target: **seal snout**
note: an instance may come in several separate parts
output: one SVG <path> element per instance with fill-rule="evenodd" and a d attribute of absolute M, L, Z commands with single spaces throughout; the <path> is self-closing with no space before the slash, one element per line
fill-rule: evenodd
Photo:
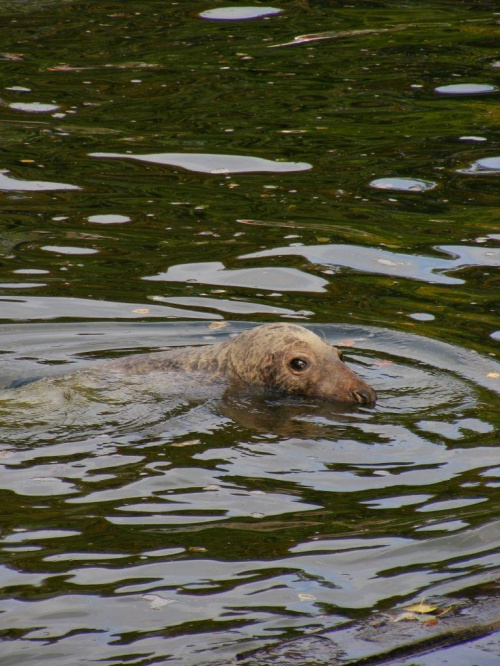
<path fill-rule="evenodd" d="M 366 388 L 360 388 L 352 391 L 352 395 L 357 403 L 362 405 L 373 406 L 376 402 L 377 396 L 374 390 L 368 387 Z"/>

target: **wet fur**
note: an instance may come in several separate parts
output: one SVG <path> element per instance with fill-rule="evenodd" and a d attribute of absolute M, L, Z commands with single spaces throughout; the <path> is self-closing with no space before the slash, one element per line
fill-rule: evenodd
<path fill-rule="evenodd" d="M 224 377 L 234 382 L 280 390 L 291 393 L 350 403 L 375 404 L 376 393 L 340 359 L 338 351 L 309 330 L 294 324 L 278 323 L 259 326 L 237 336 L 211 346 L 182 348 L 149 354 L 131 356 L 105 363 L 101 367 L 112 371 L 137 374 L 178 370 L 190 372 L 205 372 L 214 377 Z M 294 372 L 289 363 L 295 358 L 306 358 L 310 366 L 305 371 Z"/>

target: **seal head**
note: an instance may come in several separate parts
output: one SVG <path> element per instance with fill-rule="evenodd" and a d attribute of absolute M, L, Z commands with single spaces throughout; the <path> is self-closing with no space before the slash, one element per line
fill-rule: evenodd
<path fill-rule="evenodd" d="M 312 332 L 299 325 L 281 323 L 260 326 L 241 334 L 231 341 L 228 350 L 227 367 L 226 374 L 234 379 L 238 379 L 244 382 L 281 390 L 289 393 L 354 404 L 374 405 L 377 398 L 375 391 L 370 387 L 344 363 L 341 353 Z"/>

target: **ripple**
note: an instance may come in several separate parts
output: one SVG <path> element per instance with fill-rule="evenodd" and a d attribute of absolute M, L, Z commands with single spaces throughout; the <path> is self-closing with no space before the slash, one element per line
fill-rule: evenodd
<path fill-rule="evenodd" d="M 18 282 L 20 283 L 0 283 L 0 288 L 11 289 L 28 289 L 41 287 L 46 285 L 46 283 L 24 283 Z"/>
<path fill-rule="evenodd" d="M 364 504 L 375 509 L 385 509 L 400 508 L 405 506 L 409 506 L 425 502 L 434 497 L 434 495 L 403 495 L 401 496 L 391 497 L 360 502 L 360 504 Z"/>
<path fill-rule="evenodd" d="M 440 501 L 431 503 L 415 509 L 420 512 L 445 511 L 455 511 L 461 508 L 469 506 L 486 501 L 486 498 L 464 498 L 460 499 Z"/>
<path fill-rule="evenodd" d="M 32 181 L 20 180 L 6 176 L 7 171 L 0 171 L 0 190 L 9 191 L 22 191 L 67 190 L 80 190 L 81 188 L 77 186 L 68 184 L 40 181 Z"/>
<path fill-rule="evenodd" d="M 500 173 L 500 157 L 491 157 L 489 158 L 483 158 L 476 161 L 471 164 L 468 168 L 462 169 L 457 170 L 458 173 L 471 174 L 485 174 Z"/>
<path fill-rule="evenodd" d="M 461 520 L 453 520 L 455 521 L 450 521 L 435 523 L 422 527 L 417 528 L 415 531 L 418 532 L 425 532 L 442 531 L 451 532 L 459 530 L 463 530 L 464 528 L 468 527 L 468 523 Z"/>
<path fill-rule="evenodd" d="M 470 135 L 465 135 L 460 137 L 459 138 L 460 141 L 475 142 L 479 143 L 486 142 L 487 138 L 486 137 Z"/>
<path fill-rule="evenodd" d="M 23 320 L 51 319 L 68 317 L 72 318 L 117 319 L 162 318 L 166 317 L 208 319 L 222 319 L 221 315 L 199 312 L 188 310 L 147 304 L 143 305 L 136 303 L 121 303 L 88 299 L 56 297 L 19 297 L 14 298 L 0 297 L 0 319 Z"/>
<path fill-rule="evenodd" d="M 204 19 L 223 20 L 246 20 L 279 14 L 283 10 L 273 7 L 224 7 L 207 10 L 200 13 L 199 16 Z"/>
<path fill-rule="evenodd" d="M 464 95 L 479 95 L 497 92 L 498 90 L 497 86 L 486 84 L 462 83 L 460 84 L 453 84 L 436 87 L 433 92 L 444 95 L 453 95 L 457 96 Z"/>
<path fill-rule="evenodd" d="M 449 440 L 459 440 L 467 436 L 468 431 L 485 434 L 492 432 L 493 428 L 490 424 L 478 419 L 468 418 L 470 419 L 460 419 L 451 421 L 431 421 L 423 420 L 416 425 L 422 430 L 440 435 L 440 436 Z"/>
<path fill-rule="evenodd" d="M 372 180 L 369 184 L 372 188 L 384 190 L 388 190 L 412 192 L 425 192 L 433 189 L 438 185 L 435 182 L 418 179 L 393 177 L 395 178 L 383 178 Z"/>
<path fill-rule="evenodd" d="M 95 254 L 99 252 L 99 250 L 90 248 L 86 248 L 73 246 L 42 246 L 41 249 L 45 251 L 50 252 L 67 255 L 86 255 Z"/>
<path fill-rule="evenodd" d="M 31 113 L 48 113 L 56 110 L 60 108 L 58 105 L 52 104 L 46 104 L 35 102 L 30 103 L 13 103 L 9 104 L 10 108 L 21 111 Z"/>
<path fill-rule="evenodd" d="M 38 530 L 17 532 L 6 537 L 3 541 L 6 543 L 16 543 L 28 541 L 34 541 L 58 538 L 67 538 L 73 536 L 77 536 L 81 534 L 81 532 L 70 530 L 48 530 Z"/>
<path fill-rule="evenodd" d="M 137 155 L 114 153 L 89 153 L 90 156 L 101 158 L 115 158 L 130 159 L 152 163 L 179 167 L 193 172 L 215 174 L 266 172 L 278 173 L 302 171 L 311 169 L 313 165 L 303 162 L 273 161 L 266 159 L 246 156 L 199 153 L 165 153 L 141 155 Z"/>
<path fill-rule="evenodd" d="M 268 258 L 274 256 L 302 256 L 313 264 L 340 266 L 370 273 L 390 275 L 434 283 L 447 284 L 462 284 L 465 280 L 445 275 L 443 271 L 453 271 L 470 266 L 500 266 L 500 248 L 494 248 L 471 246 L 436 246 L 436 250 L 455 257 L 454 259 L 446 259 L 417 255 L 410 255 L 372 248 L 343 244 L 326 244 L 306 246 L 285 246 L 239 256 L 239 259 Z"/>
<path fill-rule="evenodd" d="M 92 223 L 105 224 L 119 224 L 126 223 L 131 221 L 130 217 L 124 215 L 114 214 L 98 214 L 87 217 L 87 220 Z"/>
<path fill-rule="evenodd" d="M 238 300 L 220 299 L 204 297 L 172 297 L 152 296 L 150 299 L 156 302 L 162 302 L 186 307 L 205 308 L 213 309 L 232 314 L 255 314 L 260 313 L 265 314 L 285 316 L 306 316 L 312 314 L 311 312 L 301 311 L 296 311 L 286 308 Z"/>
<path fill-rule="evenodd" d="M 408 315 L 409 317 L 415 320 L 424 322 L 425 321 L 433 321 L 435 318 L 435 316 L 431 314 L 427 313 L 412 313 Z"/>
<path fill-rule="evenodd" d="M 175 265 L 166 271 L 156 275 L 143 277 L 142 279 L 152 281 L 181 282 L 208 284 L 222 286 L 243 287 L 273 291 L 323 292 L 328 282 L 324 279 L 313 276 L 296 269 L 270 267 L 264 268 L 236 269 L 232 270 L 226 269 L 222 262 L 206 262 Z"/>

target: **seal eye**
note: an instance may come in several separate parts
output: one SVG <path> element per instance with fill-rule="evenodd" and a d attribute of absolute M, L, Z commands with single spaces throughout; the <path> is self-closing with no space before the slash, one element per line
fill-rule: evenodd
<path fill-rule="evenodd" d="M 310 363 L 306 360 L 302 358 L 297 357 L 290 360 L 289 364 L 290 368 L 295 371 L 297 372 L 301 372 L 305 370 L 309 367 Z"/>

